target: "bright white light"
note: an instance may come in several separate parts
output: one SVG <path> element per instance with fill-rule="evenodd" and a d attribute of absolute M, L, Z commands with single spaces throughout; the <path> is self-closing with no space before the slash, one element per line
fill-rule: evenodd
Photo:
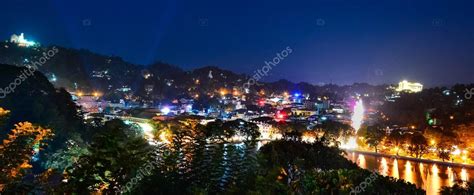
<path fill-rule="evenodd" d="M 354 107 L 354 110 L 352 118 L 352 126 L 355 130 L 357 132 L 360 128 L 362 124 L 363 120 L 364 113 L 364 109 L 362 100 L 361 99 L 357 101 Z M 344 149 L 357 149 L 358 145 L 356 141 L 356 137 L 355 136 L 351 136 L 347 141 L 341 140 L 340 139 L 341 145 L 340 147 Z"/>
<path fill-rule="evenodd" d="M 11 42 L 18 44 L 18 46 L 23 47 L 28 47 L 36 45 L 37 44 L 33 41 L 30 41 L 24 38 L 24 33 L 19 34 L 21 35 L 12 35 L 11 40 Z"/>
<path fill-rule="evenodd" d="M 345 142 L 341 142 L 341 143 L 340 147 L 344 149 L 356 149 L 358 145 L 357 144 L 356 139 L 355 137 L 351 137 Z"/>
<path fill-rule="evenodd" d="M 364 109 L 362 100 L 360 99 L 361 100 L 357 101 L 354 107 L 354 111 L 351 121 L 352 119 L 352 126 L 356 131 L 357 132 L 360 128 L 362 124 L 363 120 L 364 113 Z"/>
<path fill-rule="evenodd" d="M 154 128 L 153 127 L 153 126 L 147 123 L 137 123 L 140 127 L 142 130 L 144 134 L 146 139 L 150 141 L 152 141 L 154 137 L 152 132 Z"/>
<path fill-rule="evenodd" d="M 457 148 L 452 152 L 451 153 L 451 154 L 456 155 L 460 155 L 461 154 L 461 150 Z"/>
<path fill-rule="evenodd" d="M 165 107 L 161 109 L 161 112 L 166 115 L 168 115 L 170 112 L 171 111 L 169 107 Z"/>

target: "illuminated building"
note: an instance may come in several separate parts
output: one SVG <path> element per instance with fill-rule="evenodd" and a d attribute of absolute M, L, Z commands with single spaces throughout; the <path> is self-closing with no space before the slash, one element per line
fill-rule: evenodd
<path fill-rule="evenodd" d="M 10 42 L 14 43 L 21 47 L 26 47 L 35 46 L 36 44 L 35 42 L 31 41 L 28 40 L 24 38 L 24 33 L 22 33 L 19 35 L 13 34 L 11 37 Z"/>
<path fill-rule="evenodd" d="M 293 116 L 296 116 L 306 118 L 317 114 L 316 110 L 302 109 L 292 108 L 291 111 Z"/>
<path fill-rule="evenodd" d="M 88 94 L 78 93 L 76 94 L 75 94 L 77 98 L 76 103 L 77 105 L 81 106 L 82 111 L 86 112 L 87 113 L 101 113 L 106 106 L 108 104 L 104 101 L 99 100 L 99 94 L 94 95 Z"/>
<path fill-rule="evenodd" d="M 423 88 L 423 85 L 419 83 L 415 83 L 409 82 L 405 80 L 401 82 L 399 82 L 399 87 L 395 90 L 398 91 L 406 91 L 412 93 L 421 92 Z"/>

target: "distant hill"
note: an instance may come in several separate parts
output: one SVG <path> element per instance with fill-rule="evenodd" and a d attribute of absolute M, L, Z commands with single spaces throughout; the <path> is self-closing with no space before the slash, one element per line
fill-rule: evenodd
<path fill-rule="evenodd" d="M 85 50 L 70 49 L 57 46 L 59 52 L 49 60 L 40 69 L 53 84 L 59 87 L 63 87 L 69 91 L 83 91 L 87 93 L 99 91 L 112 100 L 122 98 L 127 94 L 136 96 L 141 99 L 156 100 L 165 100 L 174 98 L 178 96 L 193 96 L 197 94 L 212 94 L 223 88 L 230 90 L 236 89 L 242 91 L 243 86 L 251 77 L 244 74 L 239 74 L 213 66 L 209 66 L 189 71 L 185 71 L 179 67 L 161 62 L 157 62 L 146 66 L 126 62 L 119 57 L 102 55 Z M 312 94 L 324 94 L 330 91 L 342 94 L 353 86 L 338 86 L 334 85 L 316 86 L 305 82 L 296 84 L 286 80 L 281 80 L 275 82 L 267 83 L 261 82 L 257 85 L 250 85 L 250 91 L 256 92 L 262 89 L 273 92 L 294 91 L 299 91 Z M 0 46 L 0 63 L 24 66 L 38 59 L 53 47 L 23 48 L 4 41 Z M 363 90 L 374 90 L 373 86 L 368 85 L 357 88 Z M 122 90 L 131 88 L 131 91 Z"/>
<path fill-rule="evenodd" d="M 33 75 L 29 76 L 25 74 L 26 68 L 0 64 L 0 107 L 4 108 L 11 111 L 8 118 L 5 122 L 4 126 L 0 128 L 0 138 L 4 138 L 15 123 L 27 121 L 46 128 L 51 128 L 56 136 L 52 145 L 54 147 L 61 145 L 74 134 L 79 135 L 85 133 L 82 118 L 77 112 L 78 108 L 71 98 L 70 94 L 63 89 L 56 89 L 41 72 L 37 72 Z"/>

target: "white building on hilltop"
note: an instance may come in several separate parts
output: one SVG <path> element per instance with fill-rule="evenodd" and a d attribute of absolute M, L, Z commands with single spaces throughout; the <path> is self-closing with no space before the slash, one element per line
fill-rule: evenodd
<path fill-rule="evenodd" d="M 421 92 L 423 88 L 423 85 L 419 83 L 415 83 L 409 82 L 405 80 L 401 82 L 399 82 L 398 88 L 395 90 L 400 92 L 402 91 L 411 92 L 409 93 L 414 93 Z"/>
<path fill-rule="evenodd" d="M 33 41 L 30 41 L 26 39 L 25 40 L 24 33 L 22 33 L 19 35 L 13 34 L 11 37 L 10 42 L 15 43 L 19 46 L 22 47 L 26 47 L 35 46 L 37 43 Z"/>

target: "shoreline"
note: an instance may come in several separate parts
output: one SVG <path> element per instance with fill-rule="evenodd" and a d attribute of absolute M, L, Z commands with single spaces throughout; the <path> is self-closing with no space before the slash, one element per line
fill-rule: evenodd
<path fill-rule="evenodd" d="M 445 161 L 444 162 L 442 161 L 427 159 L 422 159 L 411 157 L 403 156 L 399 156 L 390 154 L 378 153 L 373 152 L 356 150 L 348 149 L 341 149 L 344 151 L 349 152 L 353 152 L 357 153 L 370 155 L 375 156 L 388 157 L 390 158 L 395 157 L 396 159 L 400 159 L 413 161 L 427 163 L 438 164 L 442 165 L 449 166 L 457 167 L 474 169 L 474 164 L 468 164 L 456 163 Z"/>

